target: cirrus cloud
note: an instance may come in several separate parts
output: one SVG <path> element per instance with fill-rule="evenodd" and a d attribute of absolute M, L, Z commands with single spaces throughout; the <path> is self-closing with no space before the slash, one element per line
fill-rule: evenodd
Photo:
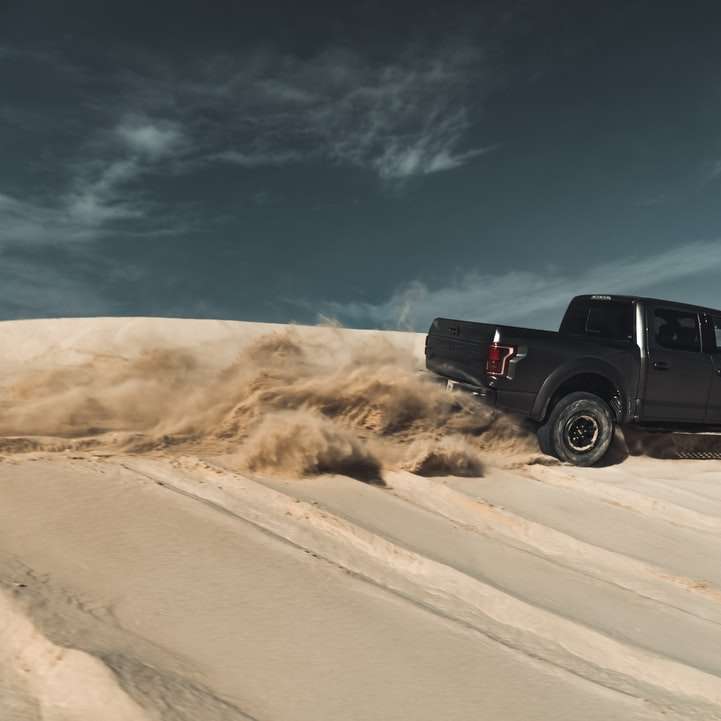
<path fill-rule="evenodd" d="M 340 48 L 328 48 L 308 60 L 263 50 L 235 58 L 217 56 L 177 76 L 178 70 L 161 64 L 148 71 L 124 77 L 133 103 L 153 113 L 176 114 L 186 128 L 195 129 L 197 159 L 218 160 L 249 168 L 319 160 L 375 172 L 382 181 L 403 181 L 412 177 L 452 170 L 493 149 L 496 145 L 468 146 L 470 132 L 478 122 L 490 84 L 482 52 L 474 46 L 462 44 L 438 49 L 406 49 L 382 61 Z"/>
<path fill-rule="evenodd" d="M 533 320 L 549 327 L 557 326 L 557 322 L 571 297 L 585 293 L 638 294 L 646 290 L 700 275 L 721 270 L 721 244 L 718 240 L 692 242 L 675 246 L 653 255 L 630 257 L 599 264 L 580 272 L 549 270 L 545 272 L 513 271 L 502 273 L 488 273 L 477 270 L 464 273 L 455 282 L 433 288 L 417 280 L 401 286 L 382 302 L 325 303 L 322 308 L 322 313 L 348 323 L 379 327 L 424 330 L 436 315 L 492 322 L 515 323 Z"/>

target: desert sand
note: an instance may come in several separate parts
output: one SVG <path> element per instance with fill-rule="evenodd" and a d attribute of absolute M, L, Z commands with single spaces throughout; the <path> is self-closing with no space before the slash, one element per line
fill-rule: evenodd
<path fill-rule="evenodd" d="M 683 460 L 673 449 L 710 441 L 620 437 L 606 466 L 579 470 L 540 456 L 532 433 L 519 422 L 447 392 L 422 374 L 423 335 L 215 321 L 111 318 L 0 322 L 0 721 L 182 720 L 347 721 L 709 720 L 721 718 L 721 460 Z"/>

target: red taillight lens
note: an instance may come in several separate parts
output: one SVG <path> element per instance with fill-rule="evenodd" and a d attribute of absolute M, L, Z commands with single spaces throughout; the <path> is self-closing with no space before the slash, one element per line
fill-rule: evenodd
<path fill-rule="evenodd" d="M 491 343 L 488 349 L 486 364 L 486 373 L 493 376 L 505 376 L 508 369 L 508 364 L 510 360 L 516 353 L 516 348 L 513 346 L 508 346 L 495 343 Z"/>

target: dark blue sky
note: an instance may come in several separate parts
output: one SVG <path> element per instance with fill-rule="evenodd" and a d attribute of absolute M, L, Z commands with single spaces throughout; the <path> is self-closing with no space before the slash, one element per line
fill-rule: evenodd
<path fill-rule="evenodd" d="M 387 2 L 335 4 L 213 2 L 210 10 L 197 3 L 5 2 L 0 18 L 0 318 L 76 315 L 171 315 L 310 322 L 325 314 L 350 325 L 423 328 L 435 314 L 554 326 L 569 295 L 581 292 L 640 292 L 721 307 L 721 10 L 717 4 L 598 3 L 522 2 L 513 3 Z"/>

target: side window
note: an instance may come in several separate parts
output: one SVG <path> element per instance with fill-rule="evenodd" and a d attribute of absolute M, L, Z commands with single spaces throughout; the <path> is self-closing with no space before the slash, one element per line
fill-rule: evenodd
<path fill-rule="evenodd" d="M 657 346 L 673 350 L 694 351 L 698 353 L 701 349 L 699 319 L 696 313 L 663 308 L 659 308 L 654 311 L 654 337 Z"/>
<path fill-rule="evenodd" d="M 712 325 L 715 337 L 716 348 L 721 350 L 721 317 L 717 316 L 712 316 Z"/>

